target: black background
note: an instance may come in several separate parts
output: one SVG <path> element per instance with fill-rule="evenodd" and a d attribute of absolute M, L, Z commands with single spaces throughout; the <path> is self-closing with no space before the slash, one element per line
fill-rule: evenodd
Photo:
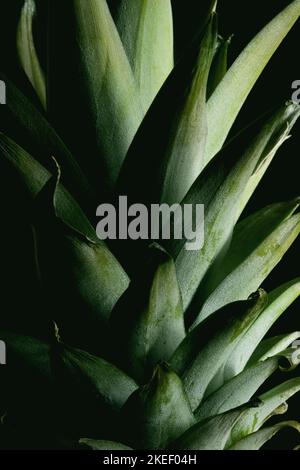
<path fill-rule="evenodd" d="M 300 27 L 298 23 L 278 50 L 265 70 L 251 94 L 238 119 L 235 129 L 240 128 L 277 104 L 291 98 L 292 92 L 292 82 L 300 78 Z M 291 2 L 287 0 L 252 0 L 248 2 L 233 0 L 220 0 L 218 9 L 219 15 L 220 33 L 226 37 L 234 34 L 230 50 L 231 62 L 252 37 L 277 13 Z M 300 159 L 300 121 L 292 131 L 293 138 L 284 144 L 245 211 L 249 213 L 270 203 L 290 199 L 300 195 L 299 179 Z M 0 57 L 0 69 L 18 83 L 27 86 L 24 77 L 15 65 L 15 30 L 16 14 L 22 2 L 18 0 L 1 0 Z M 175 32 L 177 40 L 177 51 L 182 52 L 179 46 L 188 42 L 200 17 L 205 1 L 199 0 L 173 0 Z M 297 241 L 263 285 L 268 291 L 281 283 L 299 276 L 299 255 L 300 241 Z M 298 300 L 282 317 L 270 333 L 286 333 L 300 329 L 300 301 Z M 23 314 L 32 294 L 22 277 L 22 268 L 16 273 L 11 266 L 5 274 L 17 280 L 14 293 L 22 298 Z M 287 430 L 272 442 L 278 449 L 292 447 L 300 442 L 300 438 Z M 15 243 L 18 250 L 22 236 L 29 236 L 22 224 L 21 213 L 18 224 L 19 233 L 7 236 L 6 243 Z M 290 409 L 285 418 L 300 419 L 300 396 L 290 399 Z M 41 59 L 45 64 L 45 49 L 46 39 L 41 26 L 36 32 L 38 38 Z M 1 181 L 1 206 L 2 216 L 11 217 L 5 210 L 6 185 Z M 13 298 L 12 292 L 4 294 L 5 302 L 9 302 L 11 310 L 15 307 L 20 308 L 20 299 Z M 42 26 L 45 15 L 46 1 L 39 0 L 39 13 Z M 21 261 L 26 264 L 26 253 L 22 253 Z M 15 193 L 13 197 L 17 198 L 19 194 Z"/>

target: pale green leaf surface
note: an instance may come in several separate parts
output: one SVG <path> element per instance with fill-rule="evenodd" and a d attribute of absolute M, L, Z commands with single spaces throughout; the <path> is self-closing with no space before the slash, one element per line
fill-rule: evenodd
<path fill-rule="evenodd" d="M 243 370 L 254 351 L 274 323 L 297 298 L 300 294 L 300 286 L 299 279 L 296 279 L 277 288 L 268 295 L 269 302 L 267 306 L 244 336 L 241 338 L 234 351 L 226 363 L 224 371 L 224 380 L 227 380 L 236 375 Z"/>
<path fill-rule="evenodd" d="M 195 412 L 195 416 L 198 421 L 201 421 L 210 417 L 223 413 L 246 403 L 251 399 L 258 389 L 278 367 L 279 363 L 279 358 L 271 358 L 263 362 L 259 362 L 248 368 L 226 383 L 213 393 L 206 399 L 202 402 Z"/>
<path fill-rule="evenodd" d="M 241 410 L 235 410 L 212 418 L 206 422 L 202 423 L 198 423 L 186 431 L 176 442 L 169 446 L 172 449 L 188 451 L 193 450 L 223 450 L 235 424 L 242 412 Z"/>
<path fill-rule="evenodd" d="M 151 202 L 180 203 L 201 170 L 207 130 L 206 119 L 206 91 L 207 81 L 217 34 L 216 16 L 213 15 L 202 37 L 196 42 L 188 53 L 177 65 L 165 83 L 146 116 L 135 138 L 126 158 L 120 177 L 118 191 L 122 194 L 128 194 L 132 200 L 147 203 Z M 135 174 L 139 174 L 138 180 Z"/>
<path fill-rule="evenodd" d="M 298 205 L 298 201 L 271 205 L 244 219 L 236 226 L 230 246 L 219 270 L 220 282 L 204 303 L 194 325 L 202 321 L 212 313 L 225 304 L 233 301 L 246 299 L 250 293 L 256 290 L 279 262 L 298 236 L 300 231 L 300 215 L 298 214 L 289 217 L 289 214 L 293 213 Z"/>
<path fill-rule="evenodd" d="M 116 180 L 123 161 L 133 138 L 142 119 L 142 114 L 139 96 L 129 64 L 116 28 L 114 24 L 105 0 L 74 0 L 74 10 L 76 19 L 77 37 L 80 49 L 82 65 L 82 72 L 89 95 L 91 110 L 94 116 L 98 139 L 98 144 L 108 169 L 108 176 L 113 184 Z"/>
<path fill-rule="evenodd" d="M 119 7 L 116 16 L 116 23 L 119 33 L 141 93 L 141 97 L 146 111 L 147 110 L 174 66 L 173 49 L 173 24 L 171 3 L 170 0 L 124 0 L 119 3 Z"/>
<path fill-rule="evenodd" d="M 251 356 L 247 364 L 247 367 L 259 361 L 264 361 L 269 358 L 281 353 L 281 352 L 287 348 L 300 338 L 300 330 L 287 335 L 279 335 L 274 337 L 268 338 L 260 342 L 259 344 Z"/>
<path fill-rule="evenodd" d="M 222 366 L 230 356 L 240 338 L 251 326 L 267 303 L 267 295 L 262 291 L 260 291 L 246 302 L 238 302 L 234 304 L 228 305 L 223 309 L 217 312 L 206 322 L 200 325 L 190 332 L 173 355 L 171 362 L 173 368 L 182 375 L 183 382 L 193 409 L 194 410 L 198 407 L 202 400 L 207 387 Z"/>
<path fill-rule="evenodd" d="M 176 256 L 179 249 L 181 249 L 176 259 L 176 266 L 185 309 L 190 303 L 195 295 L 194 303 L 198 309 L 209 291 L 210 285 L 198 289 L 200 283 L 208 271 L 229 242 L 234 227 L 241 213 L 241 199 L 243 199 L 245 189 L 251 177 L 259 164 L 278 148 L 289 128 L 299 115 L 299 108 L 295 105 L 287 104 L 278 111 L 264 123 L 258 134 L 251 143 L 247 142 L 245 150 L 238 145 L 242 136 L 226 148 L 208 166 L 198 178 L 184 199 L 182 204 L 204 204 L 205 211 L 204 236 L 204 245 L 202 249 L 192 251 L 186 250 L 181 241 L 171 244 L 171 252 Z M 223 262 L 216 268 L 218 278 L 224 270 Z M 195 230 L 200 230 L 204 221 L 200 220 Z M 247 296 L 258 288 L 258 285 L 249 292 Z M 215 284 L 215 274 L 212 280 Z"/>

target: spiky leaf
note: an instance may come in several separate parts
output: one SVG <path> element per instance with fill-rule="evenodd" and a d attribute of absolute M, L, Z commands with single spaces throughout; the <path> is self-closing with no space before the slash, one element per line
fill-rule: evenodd
<path fill-rule="evenodd" d="M 231 67 L 213 94 L 208 102 L 208 128 L 209 130 L 206 151 L 206 163 L 221 149 L 229 131 L 253 86 L 270 59 L 294 24 L 298 19 L 300 15 L 300 0 L 295 0 L 289 5 L 258 33 L 255 37 L 242 52 Z"/>

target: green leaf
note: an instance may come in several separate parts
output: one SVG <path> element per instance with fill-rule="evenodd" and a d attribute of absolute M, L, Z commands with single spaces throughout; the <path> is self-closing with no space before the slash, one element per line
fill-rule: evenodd
<path fill-rule="evenodd" d="M 147 0 L 124 0 L 119 3 L 119 7 L 116 16 L 116 24 L 123 44 L 131 65 L 136 80 L 140 90 L 145 109 L 147 110 L 161 87 L 173 68 L 174 63 L 173 52 L 173 25 L 171 4 L 170 0 L 156 0 L 155 2 Z"/>
<path fill-rule="evenodd" d="M 33 22 L 36 12 L 36 5 L 34 0 L 25 0 L 22 8 L 17 31 L 17 48 L 20 62 L 27 76 L 34 88 L 44 108 L 46 108 L 46 88 L 44 75 L 39 62 L 34 44 L 33 33 Z"/>
<path fill-rule="evenodd" d="M 175 352 L 171 360 L 171 364 L 175 371 L 182 375 L 183 382 L 193 409 L 194 410 L 198 407 L 204 396 L 207 387 L 225 362 L 230 356 L 240 338 L 251 326 L 267 303 L 267 297 L 263 290 L 255 294 L 246 302 L 238 302 L 227 306 L 213 315 L 208 320 L 191 331 Z"/>
<path fill-rule="evenodd" d="M 230 412 L 219 415 L 203 423 L 198 423 L 189 429 L 176 441 L 170 445 L 170 449 L 187 451 L 192 450 L 223 450 L 230 435 L 231 431 L 242 412 L 241 410 L 235 410 Z"/>
<path fill-rule="evenodd" d="M 63 182 L 74 195 L 79 198 L 90 210 L 91 199 L 94 191 L 75 159 L 61 139 L 45 117 L 30 101 L 7 77 L 0 74 L 1 79 L 5 81 L 8 99 L 6 105 L 0 107 L 1 127 L 1 131 L 12 139 L 16 139 L 16 134 L 18 137 L 18 144 L 26 150 L 44 166 L 51 171 L 52 164 L 51 157 L 54 156 L 61 166 L 63 173 Z"/>
<path fill-rule="evenodd" d="M 65 375 L 67 379 L 70 378 L 74 386 L 74 390 L 84 388 L 93 396 L 95 396 L 98 402 L 118 412 L 132 393 L 137 389 L 137 385 L 130 377 L 113 365 L 101 358 L 90 354 L 87 352 L 60 343 L 57 347 L 57 353 L 59 357 L 60 365 L 62 367 L 61 372 Z"/>
<path fill-rule="evenodd" d="M 235 425 L 232 431 L 231 436 L 226 447 L 230 447 L 237 442 L 246 436 L 254 432 L 258 431 L 261 427 L 272 415 L 284 412 L 286 411 L 285 402 L 296 393 L 300 391 L 300 378 L 298 377 L 285 382 L 260 396 L 261 404 L 260 406 L 245 411 Z"/>
<path fill-rule="evenodd" d="M 122 371 L 112 364 L 105 360 L 80 349 L 71 347 L 59 341 L 53 346 L 51 358 L 53 372 L 57 386 L 57 396 L 55 403 L 59 408 L 59 412 L 62 417 L 62 423 L 68 428 L 67 432 L 77 439 L 81 435 L 87 435 L 96 436 L 100 439 L 113 440 L 118 440 L 117 431 L 119 412 L 129 396 L 137 389 L 136 383 Z"/>
<path fill-rule="evenodd" d="M 167 361 L 184 338 L 185 332 L 182 303 L 180 292 L 178 285 L 174 263 L 171 257 L 158 246 L 151 250 L 152 260 L 147 272 L 131 283 L 128 289 L 124 294 L 112 312 L 110 323 L 112 335 L 112 339 L 118 346 L 115 360 L 121 361 L 122 367 L 127 370 L 141 382 L 159 361 L 163 360 Z"/>
<path fill-rule="evenodd" d="M 280 431 L 285 428 L 293 428 L 299 432 L 300 432 L 300 424 L 295 421 L 285 421 L 263 429 L 254 433 L 253 433 L 242 439 L 228 449 L 229 450 L 258 450 L 268 441 L 273 437 Z"/>
<path fill-rule="evenodd" d="M 76 344 L 88 349 L 93 348 L 103 348 L 106 337 L 106 326 L 113 307 L 128 286 L 128 277 L 112 254 L 103 242 L 90 239 L 76 228 L 59 218 L 57 208 L 59 176 L 57 181 L 51 178 L 36 198 L 33 223 L 34 229 L 36 257 L 37 267 L 44 293 L 49 299 L 47 309 L 57 323 L 62 332 L 63 338 L 72 344 Z M 60 309 L 55 308 L 59 303 Z"/>
<path fill-rule="evenodd" d="M 115 442 L 111 441 L 99 440 L 84 438 L 79 439 L 79 444 L 84 445 L 82 446 L 87 447 L 92 450 L 98 450 L 102 451 L 109 450 L 132 450 L 132 449 L 122 444 Z"/>
<path fill-rule="evenodd" d="M 269 376 L 275 372 L 279 365 L 279 358 L 271 358 L 263 362 L 259 362 L 248 368 L 226 383 L 204 400 L 196 410 L 195 415 L 197 421 L 202 421 L 206 419 L 225 412 L 247 403 L 253 396 L 261 385 L 266 381 Z"/>
<path fill-rule="evenodd" d="M 7 162 L 9 166 L 19 178 L 19 184 L 21 183 L 24 189 L 32 201 L 34 200 L 51 177 L 51 173 L 42 165 L 37 161 L 22 148 L 12 140 L 3 134 L 0 134 L 0 153 L 2 158 Z M 60 184 L 57 186 L 56 199 L 56 207 L 58 216 L 67 223 L 83 233 L 91 239 L 97 240 L 94 228 L 92 226 L 80 207 L 67 190 Z"/>
<path fill-rule="evenodd" d="M 232 37 L 228 38 L 226 41 L 223 37 L 219 37 L 219 44 L 215 55 L 212 64 L 209 75 L 208 84 L 207 97 L 209 98 L 213 93 L 226 74 L 228 67 L 228 49 L 230 45 Z"/>
<path fill-rule="evenodd" d="M 120 177 L 118 188 L 119 194 L 128 194 L 132 200 L 145 203 L 158 202 L 164 202 L 169 203 L 180 202 L 201 170 L 203 162 L 202 157 L 204 150 L 207 130 L 206 125 L 206 91 L 207 81 L 217 34 L 216 18 L 214 14 L 205 31 L 200 43 L 197 41 L 189 52 L 176 67 L 164 85 L 146 116 L 135 138 L 126 158 Z"/>
<path fill-rule="evenodd" d="M 138 88 L 116 27 L 109 11 L 106 0 L 73 0 L 69 2 L 50 1 L 50 8 L 49 103 L 51 116 L 71 147 L 78 148 L 78 153 L 82 155 L 81 162 L 94 180 L 99 182 L 109 191 L 113 188 L 123 161 L 134 136 L 141 122 L 143 115 Z M 89 153 L 86 152 L 86 141 L 89 141 Z M 64 33 L 68 23 L 68 36 Z"/>
<path fill-rule="evenodd" d="M 274 337 L 268 338 L 263 341 L 261 341 L 251 356 L 251 357 L 247 364 L 247 367 L 259 361 L 264 361 L 269 358 L 279 354 L 291 345 L 295 341 L 300 338 L 300 330 L 287 335 L 279 335 Z"/>
<path fill-rule="evenodd" d="M 248 295 L 260 286 L 293 243 L 299 234 L 300 230 L 300 214 L 292 215 L 299 205 L 298 199 L 290 202 L 274 204 L 263 209 L 249 216 L 238 223 L 233 233 L 233 237 L 229 248 L 219 267 L 218 277 L 213 280 L 216 286 L 203 305 L 194 325 L 202 321 L 213 312 L 225 304 L 233 301 L 246 299 Z"/>
<path fill-rule="evenodd" d="M 191 45 L 203 31 L 209 20 L 212 14 L 216 9 L 216 0 L 203 0 L 200 2 L 197 0 L 190 0 L 188 9 L 183 2 L 178 2 L 178 0 L 171 0 L 174 20 L 174 35 L 175 47 L 176 63 L 186 54 Z M 112 2 L 115 0 L 109 0 Z"/>
<path fill-rule="evenodd" d="M 133 393 L 125 405 L 121 413 L 121 418 L 123 423 L 123 440 L 135 448 L 142 449 L 163 449 L 191 426 L 195 423 L 193 415 L 181 381 L 177 375 L 172 371 L 164 363 L 156 367 L 153 377 L 149 383 Z M 126 425 L 130 422 L 130 426 Z"/>
<path fill-rule="evenodd" d="M 300 13 L 300 0 L 295 0 L 289 5 L 268 24 L 248 45 L 242 52 L 231 67 L 211 97 L 208 102 L 208 137 L 205 162 L 209 162 L 212 157 L 220 150 L 233 124 L 249 93 L 273 54 L 299 17 Z"/>
<path fill-rule="evenodd" d="M 234 227 L 241 213 L 241 201 L 250 178 L 255 172 L 259 164 L 275 151 L 286 136 L 299 114 L 299 106 L 289 103 L 278 110 L 271 116 L 259 123 L 259 133 L 255 127 L 254 138 L 251 134 L 249 146 L 249 138 L 244 144 L 244 134 L 241 135 L 219 154 L 215 158 L 200 175 L 184 199 L 182 204 L 204 204 L 205 216 L 204 232 L 205 242 L 203 247 L 199 250 L 186 250 L 184 244 L 185 240 L 167 242 L 166 247 L 176 259 L 176 265 L 180 287 L 182 292 L 184 307 L 189 306 L 194 296 L 195 308 L 192 304 L 188 315 L 188 323 L 195 319 L 192 316 L 199 313 L 199 306 L 203 301 L 202 297 L 207 294 L 207 286 L 203 289 L 202 284 L 197 292 L 200 283 L 214 263 L 227 247 Z M 202 229 L 203 222 L 201 219 L 194 231 L 198 231 Z M 216 265 L 217 277 L 223 270 L 222 266 Z M 194 216 L 189 222 L 195 224 Z M 258 285 L 247 294 L 257 289 Z"/>
<path fill-rule="evenodd" d="M 0 339 L 5 342 L 7 359 L 7 366 L 1 366 L 1 410 L 9 411 L 8 424 L 7 428 L 3 426 L 2 435 L 9 433 L 9 421 L 16 419 L 20 420 L 24 419 L 29 420 L 32 424 L 36 422 L 38 415 L 42 423 L 48 422 L 51 413 L 58 408 L 58 403 L 53 406 L 53 399 L 55 395 L 56 388 L 55 379 L 53 372 L 51 354 L 51 345 L 43 339 L 39 339 L 35 337 L 21 335 L 0 329 Z M 0 418 L 0 428 L 4 424 Z M 28 434 L 31 434 L 27 427 Z"/>
<path fill-rule="evenodd" d="M 285 284 L 270 293 L 268 297 L 269 302 L 267 306 L 244 336 L 240 340 L 235 349 L 226 363 L 223 373 L 225 381 L 236 375 L 243 370 L 255 349 L 274 323 L 296 299 L 300 294 L 300 285 L 299 278 L 295 280 Z"/>
<path fill-rule="evenodd" d="M 15 334 L 8 331 L 2 331 L 1 329 L 0 336 L 1 340 L 5 342 L 10 363 L 10 367 L 14 368 L 15 372 L 25 367 L 30 370 L 35 371 L 39 377 L 50 381 L 52 374 L 50 356 L 50 345 L 45 341 L 32 337 Z"/>

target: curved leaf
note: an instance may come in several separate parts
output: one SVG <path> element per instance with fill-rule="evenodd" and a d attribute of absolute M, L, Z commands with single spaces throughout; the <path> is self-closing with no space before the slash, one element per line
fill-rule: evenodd
<path fill-rule="evenodd" d="M 268 418 L 275 414 L 284 412 L 286 408 L 282 408 L 286 401 L 296 393 L 300 391 L 300 378 L 298 377 L 285 382 L 260 396 L 261 403 L 258 407 L 247 410 L 240 418 L 235 425 L 232 431 L 231 436 L 227 444 L 228 448 L 237 442 L 249 434 L 259 430 Z"/>
<path fill-rule="evenodd" d="M 285 335 L 281 335 L 269 338 L 263 341 L 261 341 L 251 356 L 251 357 L 247 364 L 247 367 L 259 361 L 264 361 L 269 358 L 279 354 L 291 345 L 295 341 L 300 338 L 300 331 Z"/>
<path fill-rule="evenodd" d="M 44 76 L 37 55 L 35 48 L 33 36 L 33 21 L 36 11 L 35 0 L 25 0 L 21 12 L 17 33 L 17 46 L 20 62 L 27 76 L 34 88 L 44 108 L 46 108 L 46 88 Z"/>
<path fill-rule="evenodd" d="M 35 200 L 34 229 L 37 267 L 44 293 L 49 299 L 47 307 L 48 313 L 57 323 L 62 332 L 64 339 L 88 349 L 104 348 L 105 330 L 109 316 L 116 302 L 128 286 L 128 277 L 106 246 L 101 242 L 90 239 L 84 234 L 58 217 L 57 205 L 58 195 L 57 189 L 58 183 L 53 177 L 44 187 Z M 58 303 L 61 309 L 55 308 Z"/>
<path fill-rule="evenodd" d="M 212 157 L 220 150 L 233 124 L 249 93 L 273 54 L 300 16 L 300 0 L 295 0 L 289 5 L 268 24 L 248 45 L 242 52 L 231 67 L 211 97 L 208 102 L 208 137 L 205 162 L 209 162 Z"/>
<path fill-rule="evenodd" d="M 263 429 L 254 433 L 253 433 L 242 439 L 228 449 L 229 450 L 258 450 L 269 440 L 281 430 L 285 428 L 293 428 L 299 432 L 300 432 L 300 424 L 295 421 L 285 421 Z"/>
<path fill-rule="evenodd" d="M 50 172 L 30 155 L 22 148 L 12 140 L 4 135 L 0 133 L 0 148 L 1 156 L 8 164 L 11 169 L 19 176 L 19 180 L 23 186 L 30 199 L 34 200 L 51 177 Z M 58 184 L 56 194 L 56 207 L 58 216 L 68 224 L 75 227 L 87 236 L 94 240 L 97 240 L 95 231 L 87 218 L 77 203 L 61 184 Z"/>
<path fill-rule="evenodd" d="M 8 99 L 6 105 L 0 107 L 1 127 L 2 132 L 12 139 L 16 139 L 16 134 L 18 137 L 18 145 L 22 147 L 26 150 L 45 167 L 51 171 L 51 157 L 54 156 L 61 166 L 63 173 L 63 181 L 76 197 L 78 196 L 90 209 L 90 202 L 94 192 L 89 182 L 71 153 L 47 119 L 13 83 L 6 77 L 0 74 L 1 79 L 5 81 Z"/>

